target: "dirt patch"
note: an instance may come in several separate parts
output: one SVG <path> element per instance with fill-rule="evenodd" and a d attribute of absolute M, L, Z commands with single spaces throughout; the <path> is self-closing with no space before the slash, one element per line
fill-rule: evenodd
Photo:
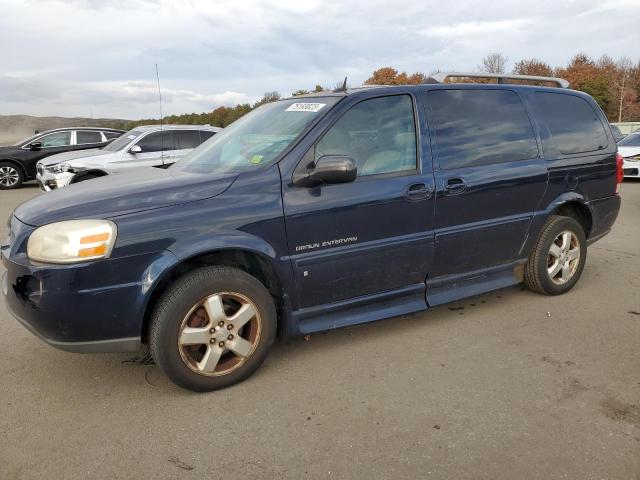
<path fill-rule="evenodd" d="M 556 366 L 556 372 L 560 372 L 566 368 L 576 366 L 575 362 L 568 360 L 564 361 L 558 360 L 550 356 L 546 355 L 541 357 L 541 361 L 548 364 Z"/>
<path fill-rule="evenodd" d="M 566 386 L 560 399 L 563 400 L 568 400 L 572 399 L 580 394 L 589 390 L 589 386 L 584 385 L 578 378 L 570 377 Z"/>
<path fill-rule="evenodd" d="M 603 411 L 606 416 L 616 421 L 622 421 L 634 424 L 635 425 L 640 425 L 640 408 L 638 405 L 630 404 L 620 400 L 610 397 L 602 402 Z"/>
<path fill-rule="evenodd" d="M 190 471 L 194 469 L 194 467 L 182 461 L 177 457 L 176 456 L 168 457 L 168 461 L 173 464 L 180 469 Z"/>

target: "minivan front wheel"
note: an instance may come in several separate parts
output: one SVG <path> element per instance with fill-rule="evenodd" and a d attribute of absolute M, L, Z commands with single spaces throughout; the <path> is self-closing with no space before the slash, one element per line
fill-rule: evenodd
<path fill-rule="evenodd" d="M 543 228 L 537 243 L 530 256 L 525 270 L 524 283 L 532 290 L 549 295 L 556 295 L 564 293 L 571 289 L 578 280 L 583 270 L 586 258 L 586 237 L 582 227 L 574 218 L 559 216 L 551 216 Z"/>
<path fill-rule="evenodd" d="M 259 367 L 266 357 L 275 338 L 276 328 L 276 315 L 274 303 L 269 293 L 258 280 L 241 270 L 228 267 L 215 266 L 201 268 L 188 274 L 167 290 L 158 303 L 153 315 L 149 339 L 152 356 L 163 372 L 176 384 L 187 389 L 197 391 L 210 391 L 226 387 L 246 379 Z"/>

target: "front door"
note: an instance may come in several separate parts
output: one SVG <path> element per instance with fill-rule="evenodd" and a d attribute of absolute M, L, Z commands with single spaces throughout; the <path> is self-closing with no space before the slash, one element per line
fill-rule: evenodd
<path fill-rule="evenodd" d="M 27 177 L 31 178 L 35 177 L 35 171 L 37 162 L 42 159 L 56 154 L 66 152 L 72 150 L 72 131 L 69 130 L 50 133 L 34 139 L 30 143 L 41 142 L 41 147 L 37 149 L 31 149 L 28 144 L 22 147 L 25 152 L 25 161 L 27 172 Z"/>
<path fill-rule="evenodd" d="M 116 171 L 127 169 L 143 167 L 158 167 L 163 165 L 165 157 L 170 157 L 175 149 L 174 134 L 174 130 L 166 130 L 162 132 L 152 132 L 139 139 L 135 144 L 140 147 L 141 151 L 136 153 L 130 151 L 132 147 L 129 148 L 129 151 L 124 153 L 121 161 L 117 162 Z"/>
<path fill-rule="evenodd" d="M 503 267 L 507 268 L 523 256 L 522 248 L 533 216 L 545 192 L 548 174 L 546 164 L 540 153 L 534 128 L 522 100 L 515 91 L 503 89 L 453 88 L 428 91 L 423 98 L 434 141 L 434 164 L 437 194 L 436 221 L 436 248 L 434 262 L 429 274 L 428 299 L 430 304 L 441 303 L 469 293 L 450 291 L 440 298 L 440 285 L 447 282 L 462 290 L 467 284 L 460 279 L 470 276 L 474 278 L 471 282 L 493 281 L 485 273 Z"/>
<path fill-rule="evenodd" d="M 342 155 L 354 158 L 358 169 L 357 179 L 353 183 L 326 185 L 309 188 L 292 186 L 287 180 L 283 180 L 283 201 L 289 249 L 298 289 L 297 308 L 302 308 L 330 304 L 360 297 L 374 301 L 377 294 L 412 291 L 424 300 L 424 281 L 433 251 L 433 222 L 434 206 L 432 193 L 434 185 L 430 156 L 424 166 L 422 160 L 418 111 L 413 96 L 403 94 L 367 99 L 355 104 L 330 127 L 304 158 L 316 159 L 326 155 Z"/>

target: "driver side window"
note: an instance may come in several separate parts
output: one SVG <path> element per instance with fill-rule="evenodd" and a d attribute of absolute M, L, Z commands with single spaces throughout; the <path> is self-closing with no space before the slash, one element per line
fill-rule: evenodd
<path fill-rule="evenodd" d="M 327 155 L 350 156 L 356 163 L 359 176 L 363 176 L 415 170 L 417 165 L 416 131 L 412 98 L 408 95 L 397 95 L 366 100 L 355 105 L 333 125 L 316 146 L 315 160 Z"/>
<path fill-rule="evenodd" d="M 70 145 L 71 141 L 71 133 L 69 130 L 64 132 L 58 132 L 46 135 L 37 140 L 42 143 L 42 148 L 46 148 L 61 147 Z"/>

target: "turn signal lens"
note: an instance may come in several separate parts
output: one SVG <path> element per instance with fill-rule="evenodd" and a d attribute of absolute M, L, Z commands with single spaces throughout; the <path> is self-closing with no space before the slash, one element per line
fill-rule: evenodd
<path fill-rule="evenodd" d="M 78 252 L 78 256 L 82 258 L 102 256 L 106 253 L 107 249 L 107 245 L 99 245 L 101 246 L 80 249 Z"/>
<path fill-rule="evenodd" d="M 73 220 L 54 223 L 37 228 L 31 235 L 28 241 L 27 250 L 28 257 L 32 260 L 47 263 L 62 264 L 99 259 L 108 257 L 114 245 L 116 236 L 116 226 L 113 222 L 105 220 Z"/>
<path fill-rule="evenodd" d="M 97 242 L 101 242 L 108 241 L 109 237 L 109 233 L 104 233 L 86 236 L 81 238 L 80 241 L 81 244 L 88 244 Z"/>

